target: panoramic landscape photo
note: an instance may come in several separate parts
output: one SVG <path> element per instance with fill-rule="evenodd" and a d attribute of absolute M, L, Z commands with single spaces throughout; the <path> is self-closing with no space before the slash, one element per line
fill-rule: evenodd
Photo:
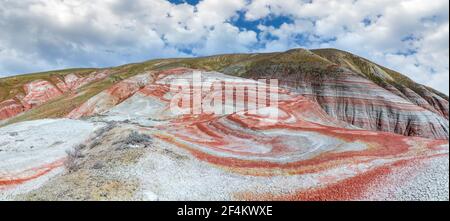
<path fill-rule="evenodd" d="M 387 0 L 164 0 L 98 1 L 76 0 L 0 0 L 0 142 L 0 201 L 282 201 L 449 201 L 449 0 Z"/>

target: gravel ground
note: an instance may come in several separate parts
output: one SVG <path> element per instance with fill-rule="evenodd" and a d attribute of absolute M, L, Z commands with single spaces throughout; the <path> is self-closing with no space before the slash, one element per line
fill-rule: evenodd
<path fill-rule="evenodd" d="M 411 181 L 408 182 L 404 185 L 396 189 L 394 195 L 396 200 L 417 200 L 421 201 L 426 200 L 430 200 L 434 201 L 438 200 L 449 201 L 449 160 L 448 155 L 445 157 L 441 157 L 429 160 L 426 164 Z"/>
<path fill-rule="evenodd" d="M 425 160 L 421 162 L 409 165 L 412 168 L 406 169 L 405 168 L 394 170 L 393 175 L 390 175 L 389 179 L 394 181 L 394 185 L 390 185 L 390 189 L 381 189 L 379 195 L 379 200 L 391 200 L 414 201 L 449 201 L 449 156 L 443 156 Z"/>

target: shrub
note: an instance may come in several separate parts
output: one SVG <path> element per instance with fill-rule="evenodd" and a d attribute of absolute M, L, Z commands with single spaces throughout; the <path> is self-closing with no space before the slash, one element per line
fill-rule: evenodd
<path fill-rule="evenodd" d="M 149 136 L 145 134 L 141 134 L 135 131 L 134 131 L 129 134 L 130 135 L 126 138 L 125 143 L 126 144 L 132 145 L 143 144 L 148 144 L 152 142 L 152 138 Z"/>
<path fill-rule="evenodd" d="M 122 149 L 126 149 L 134 145 L 142 145 L 145 147 L 143 148 L 148 147 L 152 145 L 152 139 L 149 135 L 143 134 L 141 134 L 135 131 L 134 131 L 130 133 L 125 139 L 115 143 L 116 144 L 120 144 L 120 145 L 117 149 L 121 150 Z"/>
<path fill-rule="evenodd" d="M 91 143 L 88 146 L 89 149 L 92 149 L 97 146 L 100 145 L 106 133 L 107 133 L 116 127 L 117 123 L 115 122 L 107 122 L 107 124 L 106 126 L 99 129 L 95 131 L 95 137 Z"/>
<path fill-rule="evenodd" d="M 83 150 L 86 146 L 83 144 L 82 144 L 75 146 L 73 149 L 69 150 L 66 151 L 67 157 L 66 162 L 65 160 L 64 165 L 69 172 L 73 172 L 79 169 L 80 159 L 84 157 L 84 156 L 82 153 L 82 148 Z"/>

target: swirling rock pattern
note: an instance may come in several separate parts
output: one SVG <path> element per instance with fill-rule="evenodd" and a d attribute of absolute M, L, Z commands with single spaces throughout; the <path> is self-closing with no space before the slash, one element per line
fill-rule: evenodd
<path fill-rule="evenodd" d="M 225 183 L 214 185 L 225 192 L 211 192 L 211 199 L 280 200 L 330 200 L 389 199 L 384 196 L 412 179 L 411 174 L 419 174 L 422 168 L 417 166 L 440 160 L 448 159 L 448 141 L 403 136 L 391 133 L 363 130 L 329 116 L 317 103 L 295 92 L 279 88 L 280 98 L 277 107 L 277 119 L 268 117 L 267 113 L 273 112 L 270 106 L 255 114 L 245 110 L 230 114 L 178 114 L 171 111 L 170 102 L 175 95 L 170 89 L 169 82 L 174 79 L 191 79 L 193 70 L 185 69 L 176 69 L 157 73 L 153 82 L 140 89 L 124 101 L 108 110 L 103 109 L 104 119 L 123 120 L 134 123 L 157 139 L 161 147 L 171 146 L 185 150 L 198 160 L 212 166 L 219 168 L 234 177 L 239 176 L 241 187 L 231 187 Z M 168 177 L 170 183 L 184 183 L 195 191 L 201 192 L 210 181 L 189 183 L 189 175 L 184 178 L 179 174 L 189 174 L 197 172 L 180 170 L 183 171 Z M 202 199 L 184 196 L 181 191 L 168 188 L 165 192 L 155 193 L 152 188 L 152 196 L 160 194 L 163 199 Z M 243 83 L 235 78 L 215 72 L 208 72 L 203 74 L 204 80 L 220 79 L 232 84 Z M 208 88 L 202 98 L 218 92 Z M 157 172 L 162 176 L 175 168 L 167 168 Z M 208 179 L 215 180 L 224 175 L 210 174 Z M 269 189 L 260 186 L 272 182 Z M 408 170 L 410 175 L 398 175 Z M 258 185 L 258 190 L 247 187 Z M 249 98 L 235 101 L 245 102 Z M 402 199 L 402 195 L 391 199 Z"/>
<path fill-rule="evenodd" d="M 12 99 L 8 99 L 4 101 L 0 102 L 0 120 L 5 120 L 13 117 L 19 114 L 44 104 L 51 100 L 61 97 L 65 93 L 73 93 L 79 88 L 90 83 L 106 78 L 109 74 L 108 70 L 99 72 L 94 72 L 84 77 L 80 77 L 75 74 L 69 74 L 65 76 L 63 80 L 55 76 L 52 83 L 51 81 L 38 79 L 27 83 L 23 85 L 24 95 L 18 94 Z"/>

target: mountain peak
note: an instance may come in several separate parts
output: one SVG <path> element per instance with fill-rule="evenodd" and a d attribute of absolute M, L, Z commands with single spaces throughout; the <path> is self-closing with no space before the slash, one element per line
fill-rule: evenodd
<path fill-rule="evenodd" d="M 401 135 L 448 139 L 448 96 L 414 82 L 405 76 L 361 57 L 336 49 L 320 49 L 310 50 L 297 48 L 278 53 L 250 54 L 231 54 L 194 58 L 160 59 L 102 70 L 86 69 L 61 71 L 24 75 L 11 78 L 0 79 L 0 118 L 6 124 L 45 117 L 60 117 L 64 116 L 93 96 L 123 80 L 145 71 L 165 70 L 182 67 L 221 72 L 230 75 L 256 79 L 261 78 L 276 78 L 284 86 L 317 102 L 325 112 L 334 118 L 368 130 L 393 132 Z M 47 88 L 54 88 L 54 92 L 40 90 L 34 85 L 43 85 Z M 40 94 L 35 94 L 31 88 L 37 88 Z M 31 96 L 35 100 L 33 104 L 29 104 Z M 61 107 L 55 103 L 64 103 Z"/>

